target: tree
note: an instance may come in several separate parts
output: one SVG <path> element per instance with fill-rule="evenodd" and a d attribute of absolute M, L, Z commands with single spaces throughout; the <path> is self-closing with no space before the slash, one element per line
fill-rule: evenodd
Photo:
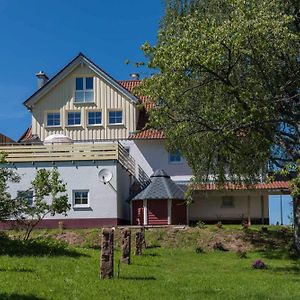
<path fill-rule="evenodd" d="M 5 166 L 5 154 L 1 153 L 0 154 L 0 163 L 2 167 L 0 169 L 0 221 L 6 221 L 10 219 L 15 217 L 15 216 L 19 210 L 20 206 L 20 203 L 11 197 L 10 193 L 7 191 L 8 187 L 8 182 L 13 182 L 15 183 L 20 181 L 20 177 L 17 173 L 10 169 Z"/>
<path fill-rule="evenodd" d="M 38 170 L 35 178 L 32 182 L 32 186 L 31 190 L 33 191 L 34 199 L 33 204 L 23 199 L 23 206 L 17 219 L 17 222 L 21 225 L 26 228 L 24 239 L 28 240 L 32 231 L 39 223 L 42 220 L 48 215 L 62 214 L 67 215 L 67 211 L 70 209 L 70 205 L 68 202 L 68 197 L 66 193 L 66 186 L 59 177 L 59 172 L 55 170 L 50 171 L 43 169 Z"/>
<path fill-rule="evenodd" d="M 165 15 L 161 23 L 157 44 L 153 47 L 146 43 L 141 47 L 148 59 L 148 67 L 158 69 L 158 73 L 143 81 L 137 92 L 150 98 L 158 100 L 156 108 L 150 114 L 150 125 L 164 130 L 170 150 L 179 149 L 193 170 L 196 180 L 202 182 L 213 178 L 216 182 L 223 183 L 227 181 L 252 183 L 258 181 L 264 173 L 289 167 L 296 168 L 299 157 L 299 138 L 300 104 L 299 100 L 300 74 L 300 42 L 299 1 L 251 0 L 173 0 L 167 2 Z M 300 210 L 296 209 L 295 219 L 296 231 L 299 225 Z M 299 193 L 294 189 L 294 204 L 299 207 Z M 300 251 L 300 229 L 295 240 Z"/>

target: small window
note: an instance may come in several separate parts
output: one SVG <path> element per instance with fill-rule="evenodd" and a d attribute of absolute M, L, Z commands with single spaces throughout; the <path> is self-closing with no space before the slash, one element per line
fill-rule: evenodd
<path fill-rule="evenodd" d="M 81 125 L 81 113 L 79 112 L 68 112 L 68 125 L 71 126 Z"/>
<path fill-rule="evenodd" d="M 60 126 L 60 113 L 56 112 L 52 113 L 47 113 L 47 126 Z"/>
<path fill-rule="evenodd" d="M 93 88 L 94 82 L 93 77 L 87 77 L 83 78 L 76 78 L 76 84 L 75 82 L 76 87 L 75 96 L 75 102 L 80 103 L 90 102 L 94 102 L 94 86 Z"/>
<path fill-rule="evenodd" d="M 170 152 L 169 155 L 169 162 L 172 163 L 181 163 L 182 161 L 182 157 L 179 150 L 174 151 L 176 152 Z"/>
<path fill-rule="evenodd" d="M 77 191 L 73 191 L 73 201 L 74 207 L 88 207 L 89 205 L 89 192 L 86 190 L 75 190 Z"/>
<path fill-rule="evenodd" d="M 33 191 L 28 190 L 26 191 L 17 191 L 17 198 L 21 199 L 25 201 L 31 206 L 33 205 Z"/>
<path fill-rule="evenodd" d="M 102 113 L 100 112 L 88 112 L 88 125 L 101 125 L 102 123 Z"/>
<path fill-rule="evenodd" d="M 116 111 L 109 111 L 109 124 L 122 124 L 123 122 L 123 112 L 120 110 Z"/>
<path fill-rule="evenodd" d="M 234 197 L 232 196 L 223 196 L 222 199 L 222 208 L 233 208 L 234 206 Z"/>

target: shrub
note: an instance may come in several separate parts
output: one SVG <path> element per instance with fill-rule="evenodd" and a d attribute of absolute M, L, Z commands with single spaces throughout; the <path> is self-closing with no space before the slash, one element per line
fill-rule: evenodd
<path fill-rule="evenodd" d="M 204 225 L 206 225 L 203 221 L 199 220 L 196 224 L 197 227 L 203 229 L 207 227 Z"/>
<path fill-rule="evenodd" d="M 265 269 L 267 268 L 266 264 L 261 260 L 259 259 L 255 261 L 252 265 L 253 268 L 256 269 Z"/>
<path fill-rule="evenodd" d="M 220 229 L 224 226 L 223 225 L 221 221 L 219 221 L 216 223 L 216 227 Z"/>
<path fill-rule="evenodd" d="M 195 248 L 195 252 L 198 254 L 200 254 L 205 252 L 201 246 L 199 246 Z"/>
<path fill-rule="evenodd" d="M 242 225 L 243 229 L 248 229 L 249 228 L 249 224 L 245 219 L 243 222 L 242 220 Z"/>

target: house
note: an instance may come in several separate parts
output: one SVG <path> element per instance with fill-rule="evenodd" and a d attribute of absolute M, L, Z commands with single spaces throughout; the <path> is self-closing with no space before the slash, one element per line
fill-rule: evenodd
<path fill-rule="evenodd" d="M 0 145 L 4 145 L 17 143 L 15 141 L 1 133 L 0 134 Z"/>
<path fill-rule="evenodd" d="M 21 145 L 17 147 L 2 147 L 0 151 L 8 152 L 8 167 L 13 168 L 23 176 L 20 183 L 10 185 L 10 192 L 14 196 L 21 191 L 26 191 L 38 168 L 57 168 L 67 185 L 67 190 L 72 207 L 67 217 L 57 216 L 47 218 L 41 226 L 57 226 L 57 222 L 63 220 L 68 227 L 84 227 L 120 224 L 134 222 L 134 217 L 140 208 L 132 198 L 141 188 L 145 188 L 149 182 L 156 181 L 156 170 L 161 169 L 168 183 L 172 182 L 180 188 L 185 189 L 192 176 L 192 171 L 179 152 L 169 153 L 165 148 L 165 137 L 163 132 L 152 129 L 144 129 L 148 111 L 152 109 L 154 104 L 145 97 L 135 97 L 133 90 L 141 81 L 135 80 L 117 81 L 84 55 L 80 53 L 50 80 L 44 72 L 36 73 L 39 89 L 23 103 L 32 115 L 32 123 L 19 140 Z M 219 221 L 238 222 L 245 218 L 255 222 L 268 222 L 268 194 L 273 193 L 280 193 L 289 191 L 286 181 L 269 185 L 259 185 L 251 187 L 235 186 L 225 187 L 221 190 L 213 185 L 204 186 L 194 186 L 193 203 L 186 208 L 186 223 L 201 220 L 211 222 Z M 142 198 L 140 203 L 144 212 L 157 214 L 157 205 L 161 205 L 166 212 L 165 198 L 155 202 Z M 170 210 L 167 215 L 162 213 L 160 224 L 183 223 L 181 218 L 177 223 Z M 147 218 L 143 218 L 144 224 L 148 224 Z M 109 180 L 102 176 L 103 173 L 107 175 Z M 138 108 L 143 104 L 143 109 Z"/>

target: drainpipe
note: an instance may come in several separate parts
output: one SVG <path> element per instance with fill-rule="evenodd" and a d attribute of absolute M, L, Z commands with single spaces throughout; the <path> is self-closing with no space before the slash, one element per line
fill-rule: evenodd
<path fill-rule="evenodd" d="M 144 225 L 148 225 L 147 210 L 147 200 L 145 200 L 147 199 L 143 200 L 143 204 L 144 216 Z"/>

